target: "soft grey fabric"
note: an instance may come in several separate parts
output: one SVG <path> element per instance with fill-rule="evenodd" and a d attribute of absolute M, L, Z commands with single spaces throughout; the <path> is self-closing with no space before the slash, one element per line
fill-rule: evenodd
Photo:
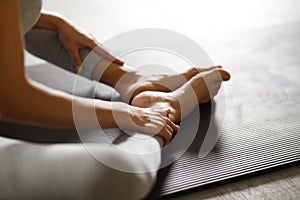
<path fill-rule="evenodd" d="M 25 36 L 25 42 L 26 50 L 32 54 L 47 61 L 65 69 L 74 73 L 77 73 L 76 69 L 72 62 L 71 58 L 68 52 L 61 42 L 56 32 L 51 31 L 43 29 L 31 29 Z M 93 69 L 96 65 L 103 57 L 96 52 L 88 48 L 84 48 L 79 51 L 81 57 L 84 62 L 81 70 L 79 73 L 80 75 L 91 79 L 91 73 Z"/>
<path fill-rule="evenodd" d="M 94 153 L 98 153 L 107 162 L 98 161 L 86 148 L 88 147 L 81 144 L 36 144 L 24 142 L 17 140 L 0 137 L 0 158 L 1 162 L 0 169 L 0 199 L 47 199 L 52 200 L 59 199 L 121 199 L 127 200 L 140 199 L 144 197 L 148 194 L 156 180 L 156 172 L 159 167 L 161 158 L 159 139 L 149 136 L 148 139 L 139 139 L 136 137 L 129 137 L 126 135 L 122 135 L 123 138 L 111 145 L 98 144 L 93 146 Z M 126 169 L 139 172 L 140 173 L 129 173 L 117 170 L 120 167 Z M 145 152 L 150 152 L 150 155 L 136 154 L 132 153 L 134 150 L 136 153 Z"/>
<path fill-rule="evenodd" d="M 42 5 L 42 4 L 41 0 L 19 0 L 19 7 L 21 22 L 23 34 L 24 34 L 31 29 L 38 19 Z"/>
<path fill-rule="evenodd" d="M 39 82 L 52 88 L 66 92 L 78 96 L 90 98 L 95 98 L 112 101 L 121 101 L 121 98 L 118 92 L 109 86 L 96 81 L 92 81 L 88 79 L 83 77 L 67 71 L 49 63 L 37 65 L 26 67 L 26 71 L 29 77 L 34 80 Z"/>

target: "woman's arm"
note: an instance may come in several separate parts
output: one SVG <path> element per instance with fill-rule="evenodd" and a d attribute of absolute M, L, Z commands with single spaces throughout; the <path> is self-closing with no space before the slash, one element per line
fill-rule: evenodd
<path fill-rule="evenodd" d="M 168 141 L 172 135 L 173 130 L 177 130 L 179 128 L 165 117 L 166 113 L 165 111 L 150 112 L 149 110 L 130 106 L 123 103 L 115 103 L 98 100 L 85 99 L 77 97 L 49 88 L 27 78 L 24 72 L 24 64 L 23 45 L 21 35 L 17 0 L 2 0 L 0 3 L 0 23 L 2 31 L 0 33 L 0 116 L 2 120 L 6 120 L 55 128 L 75 128 L 72 109 L 72 102 L 76 102 L 77 109 L 82 113 L 81 122 L 81 126 L 87 128 L 97 128 L 94 123 L 90 123 L 89 116 L 85 115 L 87 111 L 95 109 L 98 121 L 102 128 L 116 127 L 117 123 L 114 116 L 117 116 L 118 121 L 118 125 L 134 130 L 161 135 Z"/>
<path fill-rule="evenodd" d="M 72 96 L 43 86 L 33 81 L 29 81 L 25 75 L 24 68 L 24 61 L 23 48 L 20 28 L 19 15 L 17 1 L 3 0 L 5 1 L 1 1 L 0 21 L 1 26 L 0 39 L 1 43 L 0 50 L 1 54 L 0 61 L 1 77 L 0 81 L 1 113 L 3 119 L 17 121 L 30 124 L 36 124 L 50 127 L 65 128 L 75 128 L 72 113 Z M 101 108 L 98 108 L 106 119 L 101 117 L 103 124 L 108 127 L 112 127 L 116 126 L 112 119 L 106 102 Z M 82 105 L 83 109 L 91 105 Z"/>
<path fill-rule="evenodd" d="M 55 31 L 57 32 L 57 27 L 61 25 L 67 21 L 62 17 L 64 16 L 59 16 L 58 14 L 42 12 L 38 20 L 34 26 L 33 28 L 45 29 Z"/>
<path fill-rule="evenodd" d="M 60 39 L 63 44 L 68 51 L 72 59 L 74 65 L 78 71 L 82 64 L 82 60 L 79 54 L 79 48 L 85 48 L 94 49 L 101 55 L 105 58 L 117 64 L 122 65 L 125 63 L 112 55 L 100 44 L 89 34 L 85 32 L 78 27 L 74 24 L 73 24 L 62 16 L 57 14 L 42 12 L 37 22 L 33 28 L 44 29 L 51 30 L 57 32 Z"/>

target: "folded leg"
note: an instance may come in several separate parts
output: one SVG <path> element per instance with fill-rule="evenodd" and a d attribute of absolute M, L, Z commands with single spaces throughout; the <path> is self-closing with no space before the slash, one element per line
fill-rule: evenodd
<path fill-rule="evenodd" d="M 131 137 L 125 135 L 111 146 L 97 144 L 97 150 L 105 157 L 110 159 L 110 163 L 117 163 L 119 167 L 123 166 L 139 173 L 131 173 L 119 171 L 113 168 L 114 165 L 108 166 L 94 158 L 86 149 L 83 144 L 37 144 L 24 142 L 17 140 L 0 137 L 0 182 L 1 188 L 0 199 L 104 199 L 139 199 L 144 197 L 148 194 L 156 180 L 156 172 L 160 165 L 160 139 L 155 137 L 149 137 L 143 140 L 137 139 L 136 136 Z M 157 152 L 149 156 L 135 156 L 130 152 L 138 150 L 140 152 Z"/>
<path fill-rule="evenodd" d="M 61 42 L 56 32 L 48 30 L 42 29 L 32 29 L 26 34 L 24 39 L 25 41 L 25 46 L 27 51 L 36 56 L 47 61 L 56 65 L 64 69 L 74 73 L 78 73 L 76 69 L 72 62 L 70 55 L 64 46 Z M 91 77 L 91 72 L 97 64 L 103 57 L 98 54 L 92 50 L 87 48 L 84 48 L 79 51 L 82 60 L 86 60 L 85 64 L 81 73 L 84 76 L 90 79 Z M 90 59 L 86 59 L 88 55 Z"/>

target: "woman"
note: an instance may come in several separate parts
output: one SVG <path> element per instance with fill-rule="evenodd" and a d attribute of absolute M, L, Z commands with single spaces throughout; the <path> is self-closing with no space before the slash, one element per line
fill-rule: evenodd
<path fill-rule="evenodd" d="M 24 16 L 21 21 L 19 12 L 27 12 L 21 0 L 21 11 L 17 0 L 3 0 L 0 4 L 1 45 L 0 62 L 0 121 L 12 121 L 25 124 L 55 128 L 75 129 L 75 125 L 72 111 L 72 102 L 76 102 L 76 107 L 82 111 L 81 125 L 87 128 L 97 128 L 84 114 L 86 110 L 94 109 L 99 123 L 102 128 L 111 128 L 119 126 L 135 131 L 156 135 L 138 143 L 132 136 L 119 146 L 129 146 L 138 151 L 146 148 L 159 152 L 160 147 L 170 142 L 173 132 L 178 131 L 179 127 L 175 123 L 190 112 L 199 103 L 206 102 L 216 94 L 223 80 L 229 80 L 230 74 L 220 67 L 214 67 L 203 69 L 191 69 L 181 74 L 173 76 L 145 76 L 130 68 L 107 52 L 92 38 L 81 31 L 61 16 L 47 13 L 39 13 L 34 8 L 40 1 L 34 1 L 31 13 L 37 13 L 36 20 L 26 21 Z M 38 145 L 0 137 L 0 183 L 1 187 L 0 198 L 61 199 L 69 198 L 74 199 L 140 199 L 148 193 L 155 182 L 156 172 L 160 163 L 160 154 L 158 153 L 151 157 L 132 157 L 124 152 L 116 151 L 107 147 L 98 146 L 99 151 L 104 152 L 111 160 L 144 173 L 127 173 L 116 170 L 98 162 L 89 155 L 81 145 Z M 29 79 L 24 72 L 23 35 L 27 32 L 26 39 L 30 50 L 30 42 L 32 34 L 46 32 L 50 37 L 54 35 L 66 50 L 67 55 L 61 55 L 65 58 L 64 62 L 56 63 L 45 54 L 37 52 L 38 56 L 43 57 L 73 72 L 85 71 L 86 76 L 96 80 L 101 73 L 100 81 L 114 87 L 125 101 L 130 101 L 131 105 L 121 102 L 110 102 L 102 100 L 83 99 L 49 88 Z M 92 49 L 96 49 L 99 59 L 96 66 L 82 66 L 82 60 Z M 197 99 L 191 102 L 190 94 L 196 94 Z M 28 32 L 28 24 L 34 25 L 32 31 L 36 32 Z M 188 105 L 181 109 L 179 105 Z M 159 139 L 164 138 L 165 144 Z M 85 53 L 80 50 L 87 49 Z M 166 81 L 171 84 L 165 85 Z M 106 64 L 108 68 L 104 71 Z"/>

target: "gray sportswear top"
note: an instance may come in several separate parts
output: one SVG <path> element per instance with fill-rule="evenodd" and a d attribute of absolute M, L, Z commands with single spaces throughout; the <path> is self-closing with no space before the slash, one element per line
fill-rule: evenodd
<path fill-rule="evenodd" d="M 41 0 L 19 0 L 19 5 L 20 15 L 23 33 L 24 34 L 31 29 L 38 19 L 39 17 L 42 5 L 42 4 Z"/>

